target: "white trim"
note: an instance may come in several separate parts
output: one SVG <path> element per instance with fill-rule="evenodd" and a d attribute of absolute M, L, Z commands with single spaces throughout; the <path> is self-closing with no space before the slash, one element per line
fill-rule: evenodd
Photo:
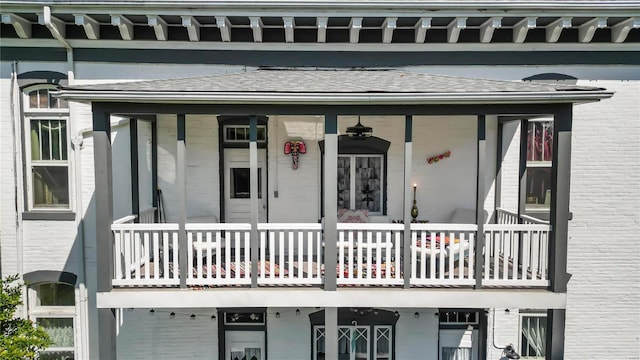
<path fill-rule="evenodd" d="M 57 92 L 58 96 L 71 100 L 80 101 L 104 101 L 137 102 L 185 104 L 205 103 L 214 104 L 285 104 L 360 105 L 386 105 L 397 104 L 408 105 L 431 104 L 483 104 L 490 103 L 495 104 L 556 103 L 591 102 L 611 97 L 614 93 L 610 91 L 600 90 L 585 92 L 516 92 L 506 93 L 502 92 L 472 93 L 321 93 L 266 93 L 256 92 L 252 93 L 242 92 L 191 92 L 173 91 L 169 92 L 147 91 L 143 92 L 110 90 L 85 90 L 65 89 Z"/>
<path fill-rule="evenodd" d="M 197 291 L 186 291 L 178 289 L 121 289 L 97 293 L 97 308 L 156 308 L 223 307 L 377 307 L 384 308 L 392 304 L 398 308 L 437 308 L 442 307 L 457 308 L 543 308 L 566 309 L 567 294 L 555 293 L 545 290 L 485 289 L 481 290 L 465 289 L 432 289 L 421 288 L 417 289 L 340 288 L 336 291 L 326 291 L 314 288 L 266 288 L 253 289 L 231 288 Z"/>

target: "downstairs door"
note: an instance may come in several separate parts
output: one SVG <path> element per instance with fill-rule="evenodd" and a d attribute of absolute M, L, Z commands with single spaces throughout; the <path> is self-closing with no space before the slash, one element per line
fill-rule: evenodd
<path fill-rule="evenodd" d="M 266 360 L 265 353 L 265 333 L 262 331 L 225 331 L 225 360 Z"/>

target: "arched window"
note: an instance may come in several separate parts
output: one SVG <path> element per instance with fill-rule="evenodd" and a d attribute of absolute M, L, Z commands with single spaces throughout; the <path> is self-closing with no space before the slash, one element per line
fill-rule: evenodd
<path fill-rule="evenodd" d="M 75 356 L 75 329 L 76 315 L 75 275 L 66 272 L 46 271 L 39 271 L 25 274 L 24 279 L 28 286 L 28 300 L 29 318 L 35 323 L 46 331 L 53 343 L 50 347 L 40 352 L 39 359 L 52 360 L 73 360 Z"/>
<path fill-rule="evenodd" d="M 68 105 L 66 101 L 53 97 L 50 92 L 56 88 L 51 85 L 36 85 L 28 87 L 24 91 L 23 105 L 25 136 L 25 154 L 27 166 L 26 177 L 26 191 L 28 199 L 27 210 L 36 210 L 40 209 L 53 210 L 70 210 L 68 145 L 69 141 L 68 121 L 69 115 Z"/>

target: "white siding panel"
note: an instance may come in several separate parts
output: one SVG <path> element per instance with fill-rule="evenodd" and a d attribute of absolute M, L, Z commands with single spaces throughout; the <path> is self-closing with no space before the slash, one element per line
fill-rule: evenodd
<path fill-rule="evenodd" d="M 138 170 L 139 184 L 140 210 L 144 210 L 153 206 L 153 192 L 154 190 L 152 186 L 152 143 L 151 122 L 145 121 L 138 121 Z"/>
<path fill-rule="evenodd" d="M 127 120 L 124 124 L 112 128 L 111 136 L 112 146 L 112 159 L 113 213 L 113 218 L 118 219 L 132 214 L 131 169 L 131 143 L 129 122 Z M 124 119 L 112 116 L 111 121 L 120 121 Z"/>
<path fill-rule="evenodd" d="M 310 359 L 311 349 L 311 327 L 308 314 L 321 310 L 319 309 L 300 309 L 300 315 L 296 315 L 295 308 L 280 308 L 278 309 L 269 309 L 267 316 L 267 332 L 268 354 L 269 359 L 289 360 Z M 280 318 L 275 317 L 276 312 L 280 312 Z"/>
<path fill-rule="evenodd" d="M 396 333 L 395 337 L 396 345 L 396 359 L 418 360 L 425 359 L 438 359 L 438 318 L 434 315 L 439 311 L 436 309 L 404 309 L 399 311 L 400 317 L 396 325 Z M 414 312 L 419 312 L 420 316 L 415 319 Z M 388 310 L 394 311 L 392 308 Z"/>
<path fill-rule="evenodd" d="M 131 311 L 122 309 L 122 318 L 117 337 L 117 358 L 131 360 L 218 359 L 218 319 L 211 320 L 210 316 L 218 312 L 214 309 L 193 309 L 187 310 L 157 309 L 154 316 L 149 316 L 149 309 L 135 309 Z M 169 315 L 172 311 L 176 312 L 175 318 L 171 319 Z M 197 315 L 195 320 L 190 320 L 191 312 Z"/>

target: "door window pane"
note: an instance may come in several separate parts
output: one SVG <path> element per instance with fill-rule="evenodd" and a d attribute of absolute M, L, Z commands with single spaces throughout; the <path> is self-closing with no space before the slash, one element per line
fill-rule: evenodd
<path fill-rule="evenodd" d="M 471 360 L 472 356 L 472 350 L 473 349 L 469 348 L 442 347 L 442 360 Z"/>
<path fill-rule="evenodd" d="M 68 207 L 69 203 L 68 178 L 68 168 L 65 166 L 33 166 L 32 171 L 33 193 L 33 207 L 46 207 L 50 208 L 63 207 Z"/>
<path fill-rule="evenodd" d="M 350 201 L 351 197 L 350 186 L 350 171 L 351 157 L 338 157 L 338 179 L 337 183 L 338 189 L 338 209 L 350 209 L 351 207 Z"/>
<path fill-rule="evenodd" d="M 382 212 L 381 195 L 382 157 L 355 157 L 356 173 L 356 209 L 367 209 L 372 213 Z"/>
<path fill-rule="evenodd" d="M 231 168 L 231 198 L 250 198 L 250 168 Z M 262 198 L 262 174 L 262 169 L 258 167 L 258 198 Z"/>

